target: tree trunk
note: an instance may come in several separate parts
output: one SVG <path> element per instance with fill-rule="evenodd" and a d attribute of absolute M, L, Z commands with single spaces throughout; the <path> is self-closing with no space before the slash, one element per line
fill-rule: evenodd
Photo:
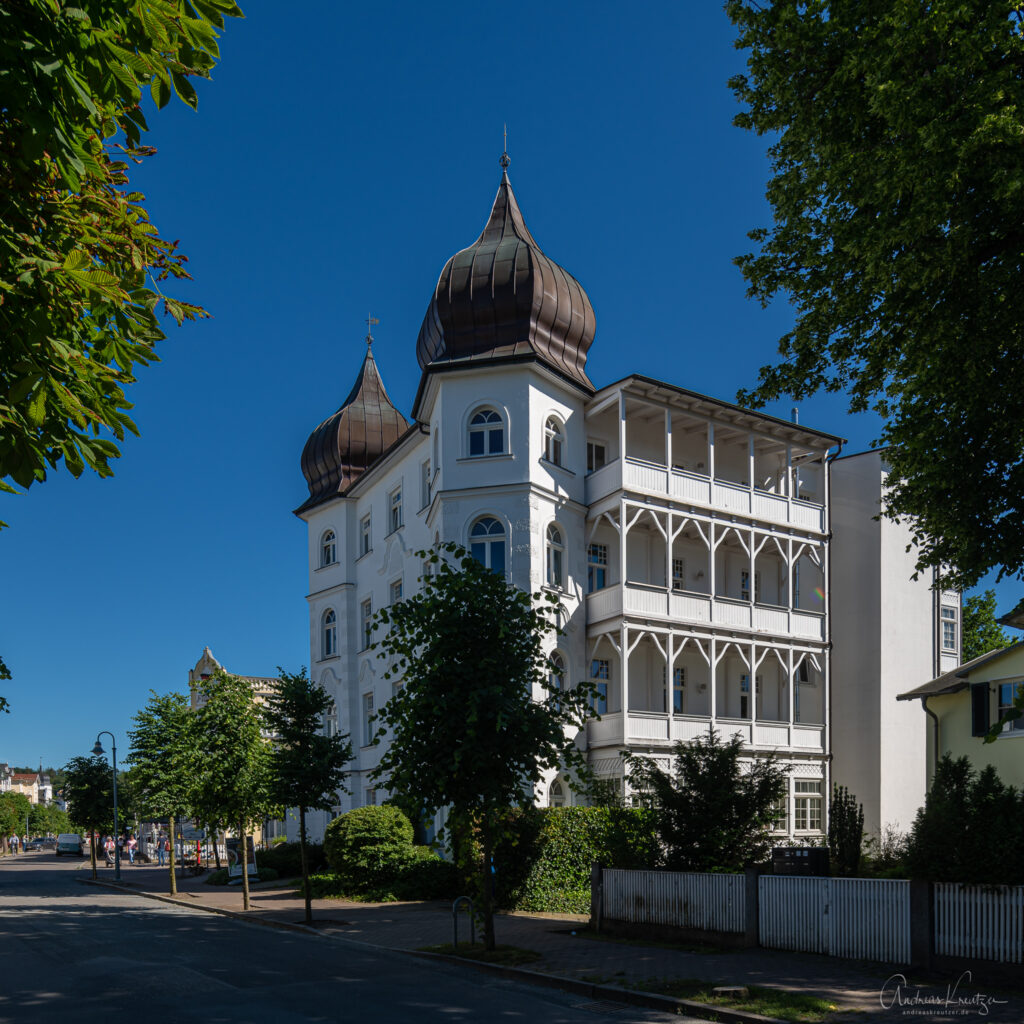
<path fill-rule="evenodd" d="M 175 850 L 175 819 L 173 815 L 169 815 L 169 856 L 168 860 L 169 870 L 170 889 L 169 890 L 171 895 L 177 895 L 177 888 L 175 872 L 175 862 L 174 858 Z"/>
<path fill-rule="evenodd" d="M 243 911 L 250 911 L 250 894 L 248 876 L 247 845 L 247 837 L 244 830 L 244 822 L 240 819 L 238 824 L 240 840 L 242 875 L 243 901 Z"/>
<path fill-rule="evenodd" d="M 491 951 L 495 949 L 494 915 L 493 899 L 494 895 L 493 876 L 491 868 L 493 845 L 489 828 L 486 827 L 482 837 L 483 857 L 483 883 L 482 887 L 483 901 L 484 945 L 486 951 Z"/>
<path fill-rule="evenodd" d="M 221 870 L 221 863 L 219 855 L 219 843 L 220 833 L 217 828 L 212 829 L 214 842 L 213 843 L 215 864 L 217 870 Z"/>
<path fill-rule="evenodd" d="M 96 833 L 94 831 L 90 833 L 90 849 L 91 857 L 92 879 L 95 880 L 98 878 L 96 855 Z"/>
<path fill-rule="evenodd" d="M 309 925 L 313 924 L 306 843 L 305 807 L 299 806 L 300 820 L 300 830 L 299 834 L 300 848 L 300 859 L 303 882 L 303 886 L 305 909 L 305 923 Z"/>

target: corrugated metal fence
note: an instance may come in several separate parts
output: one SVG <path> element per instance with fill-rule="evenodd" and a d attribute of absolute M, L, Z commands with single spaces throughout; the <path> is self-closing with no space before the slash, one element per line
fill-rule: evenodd
<path fill-rule="evenodd" d="M 934 950 L 936 954 L 1024 964 L 1024 887 L 992 887 L 964 886 L 954 883 L 936 883 L 934 887 Z"/>
<path fill-rule="evenodd" d="M 645 923 L 721 932 L 745 932 L 745 876 L 740 874 L 695 873 L 606 869 L 603 873 L 603 916 L 615 920 L 632 923 Z"/>
<path fill-rule="evenodd" d="M 766 947 L 867 959 L 892 963 L 910 963 L 910 882 L 901 880 L 851 879 L 762 875 L 759 879 L 759 942 Z"/>

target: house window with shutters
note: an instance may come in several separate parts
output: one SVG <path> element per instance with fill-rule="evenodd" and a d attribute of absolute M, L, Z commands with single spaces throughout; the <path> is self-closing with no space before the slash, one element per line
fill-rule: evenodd
<path fill-rule="evenodd" d="M 998 714 L 1000 718 L 1015 707 L 1015 700 L 1024 688 L 1024 682 L 1000 683 L 999 690 L 999 699 Z M 1006 724 L 1003 728 L 1004 733 L 1024 731 L 1024 717 L 1019 717 Z"/>

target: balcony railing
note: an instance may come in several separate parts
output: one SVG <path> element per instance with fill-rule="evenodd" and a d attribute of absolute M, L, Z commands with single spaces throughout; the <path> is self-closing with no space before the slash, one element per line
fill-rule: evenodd
<path fill-rule="evenodd" d="M 749 516 L 775 523 L 791 525 L 817 532 L 824 532 L 824 509 L 822 505 L 799 499 L 789 499 L 777 494 L 718 479 L 712 481 L 706 476 L 675 468 L 669 470 L 665 466 L 627 456 L 625 460 L 617 459 L 588 476 L 585 483 L 586 502 L 590 504 L 621 489 L 633 490 L 682 501 L 692 504 Z"/>
<path fill-rule="evenodd" d="M 626 615 L 660 618 L 675 622 L 699 623 L 825 641 L 824 614 L 801 610 L 754 604 L 719 596 L 714 598 L 700 593 L 672 591 L 665 587 L 629 582 L 624 589 L 619 583 L 586 595 L 587 621 L 593 623 Z"/>
<path fill-rule="evenodd" d="M 593 747 L 629 743 L 637 744 L 687 742 L 706 735 L 712 726 L 722 737 L 728 738 L 738 733 L 744 746 L 765 749 L 781 748 L 796 751 L 825 753 L 825 725 L 771 721 L 752 721 L 748 719 L 657 713 L 632 710 L 625 715 L 621 711 L 603 715 L 600 721 L 592 721 L 587 724 L 588 746 Z"/>

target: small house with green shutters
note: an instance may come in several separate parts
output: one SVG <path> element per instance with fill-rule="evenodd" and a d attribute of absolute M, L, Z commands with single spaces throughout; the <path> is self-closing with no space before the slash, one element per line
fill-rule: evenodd
<path fill-rule="evenodd" d="M 1003 726 L 994 743 L 987 744 L 983 741 L 990 728 L 1013 703 L 1015 697 L 1024 685 L 1024 640 L 1010 646 L 992 651 L 973 659 L 917 688 L 898 695 L 898 700 L 919 700 L 929 719 L 928 744 L 930 775 L 938 758 L 947 753 L 954 757 L 967 756 L 973 766 L 979 770 L 991 763 L 1003 782 L 1024 789 L 1024 718 L 1019 718 Z"/>

